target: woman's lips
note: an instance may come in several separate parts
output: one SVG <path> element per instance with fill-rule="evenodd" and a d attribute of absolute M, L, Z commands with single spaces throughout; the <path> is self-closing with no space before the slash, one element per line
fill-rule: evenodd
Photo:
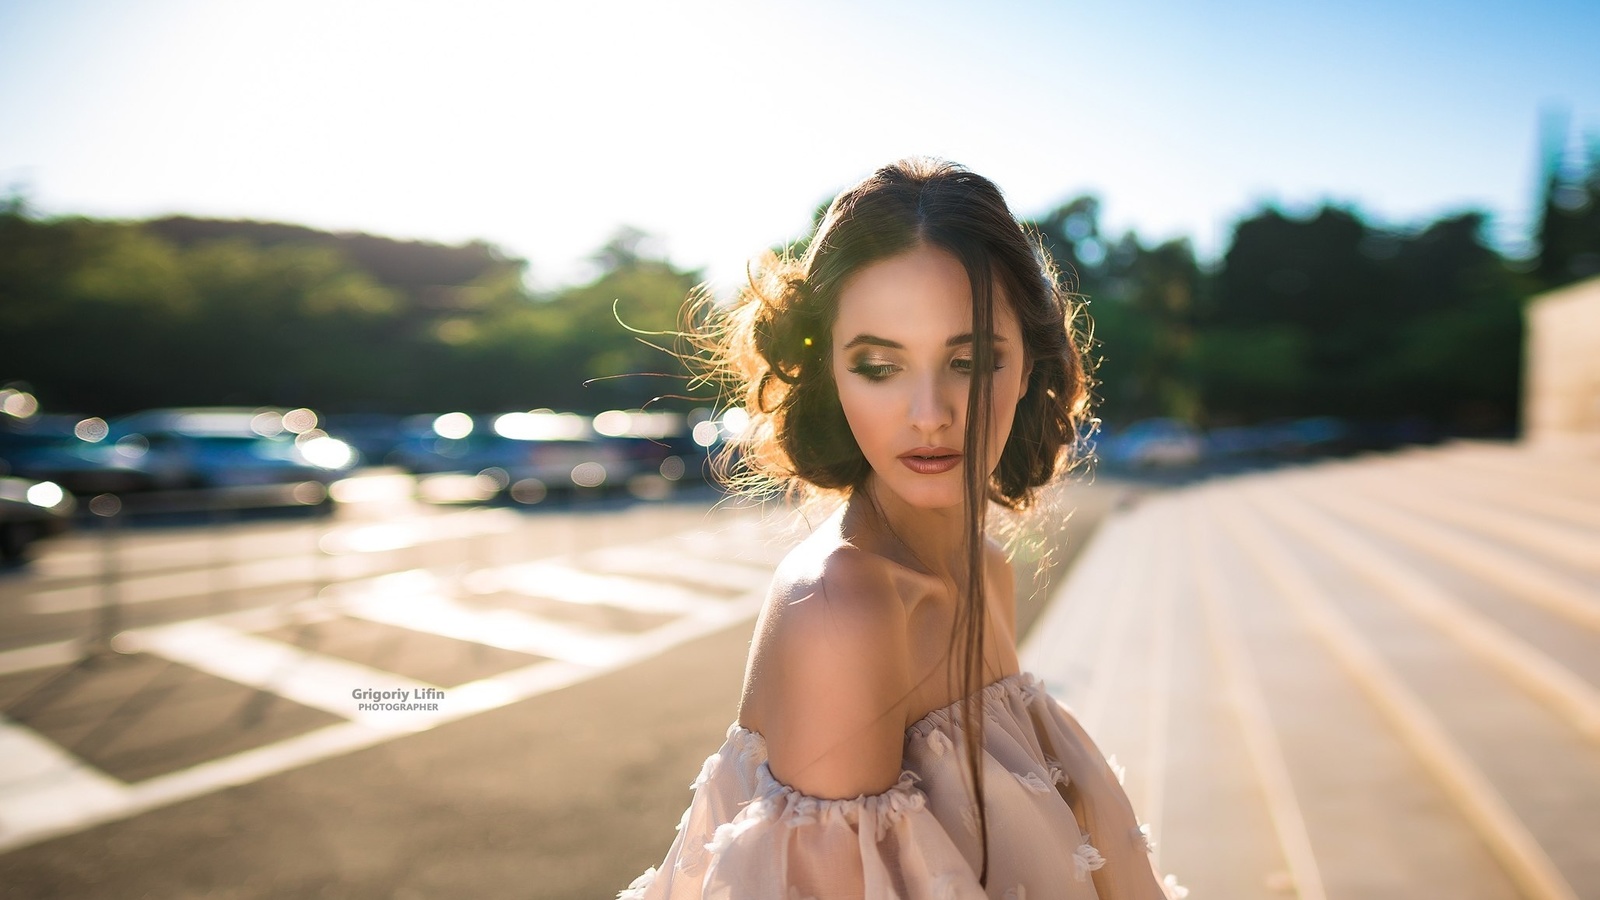
<path fill-rule="evenodd" d="M 951 450 L 931 450 L 925 453 L 920 453 L 913 451 L 898 459 L 911 471 L 917 472 L 918 476 L 937 476 L 962 464 L 962 455 Z"/>

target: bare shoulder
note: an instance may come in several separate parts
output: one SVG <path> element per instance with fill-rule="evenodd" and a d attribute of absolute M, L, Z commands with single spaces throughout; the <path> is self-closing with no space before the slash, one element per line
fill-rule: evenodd
<path fill-rule="evenodd" d="M 779 566 L 754 638 L 739 721 L 765 738 L 773 777 L 797 790 L 819 797 L 844 798 L 883 792 L 897 780 L 902 755 L 905 717 L 911 701 L 912 685 L 906 608 L 884 559 L 851 545 L 802 544 Z"/>
<path fill-rule="evenodd" d="M 906 648 L 907 612 L 887 561 L 874 554 L 849 545 L 796 548 L 777 569 L 769 594 L 758 641 L 784 663 L 799 659 L 833 658 L 843 666 L 885 665 L 882 660 Z M 865 656 L 880 662 L 867 662 Z"/>
<path fill-rule="evenodd" d="M 773 582 L 772 597 L 786 601 L 788 606 L 798 606 L 811 597 L 820 597 L 822 602 L 811 604 L 808 611 L 819 614 L 825 609 L 833 615 L 852 617 L 853 624 L 871 624 L 867 620 L 882 618 L 904 622 L 905 603 L 894 580 L 892 564 L 881 556 L 849 544 L 830 543 L 813 546 L 802 545 L 790 553 L 779 566 Z"/>

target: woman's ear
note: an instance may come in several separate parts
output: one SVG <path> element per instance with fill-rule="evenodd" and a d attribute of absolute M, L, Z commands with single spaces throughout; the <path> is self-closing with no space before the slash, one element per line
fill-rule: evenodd
<path fill-rule="evenodd" d="M 1031 359 L 1027 362 L 1022 374 L 1021 391 L 1019 394 L 1019 403 L 1027 394 L 1029 389 L 1031 374 L 1033 370 L 1033 363 Z"/>

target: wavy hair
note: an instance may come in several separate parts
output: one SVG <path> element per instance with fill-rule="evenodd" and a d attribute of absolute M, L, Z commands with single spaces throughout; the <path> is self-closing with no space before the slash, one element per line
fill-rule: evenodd
<path fill-rule="evenodd" d="M 1017 513 L 1032 508 L 1040 489 L 1076 463 L 1079 428 L 1088 421 L 1089 386 L 1081 305 L 1064 286 L 1041 241 L 1022 228 L 994 183 L 952 162 L 913 157 L 883 167 L 833 199 L 798 259 L 792 252 L 770 253 L 748 271 L 745 285 L 727 305 L 701 290 L 684 307 L 680 327 L 697 350 L 703 378 L 718 384 L 726 407 L 743 407 L 749 418 L 746 430 L 712 459 L 715 477 L 734 491 L 759 498 L 779 493 L 804 503 L 848 497 L 864 486 L 871 469 L 848 425 L 832 375 L 830 336 L 843 286 L 853 274 L 874 263 L 926 245 L 943 249 L 962 263 L 971 284 L 974 372 L 992 371 L 993 301 L 1006 302 L 1017 317 L 1031 373 L 994 473 L 980 471 L 987 458 L 992 387 L 989 378 L 973 378 L 968 395 L 963 473 L 966 501 L 964 586 L 949 649 L 961 647 L 960 709 L 967 775 L 978 807 L 982 850 L 980 882 L 987 884 L 988 834 L 981 769 L 984 722 L 979 710 L 986 617 L 983 556 L 989 500 Z"/>

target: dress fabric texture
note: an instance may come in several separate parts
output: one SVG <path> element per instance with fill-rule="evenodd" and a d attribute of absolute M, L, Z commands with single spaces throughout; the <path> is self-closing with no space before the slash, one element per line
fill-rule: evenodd
<path fill-rule="evenodd" d="M 1169 876 L 1163 881 L 1151 865 L 1149 836 L 1137 819 L 1116 772 L 1067 708 L 1049 694 L 1038 676 L 1023 671 L 1000 678 L 978 692 L 985 723 L 983 762 L 989 837 L 987 891 L 979 882 L 980 851 L 977 809 L 966 780 L 960 703 L 931 712 L 907 729 L 899 782 L 880 794 L 834 800 L 806 795 L 773 778 L 763 736 L 733 723 L 721 748 L 706 759 L 666 857 L 617 895 L 620 900 L 830 900 L 837 898 L 896 898 L 900 900 L 1127 900 L 1175 900 L 1188 894 Z"/>

